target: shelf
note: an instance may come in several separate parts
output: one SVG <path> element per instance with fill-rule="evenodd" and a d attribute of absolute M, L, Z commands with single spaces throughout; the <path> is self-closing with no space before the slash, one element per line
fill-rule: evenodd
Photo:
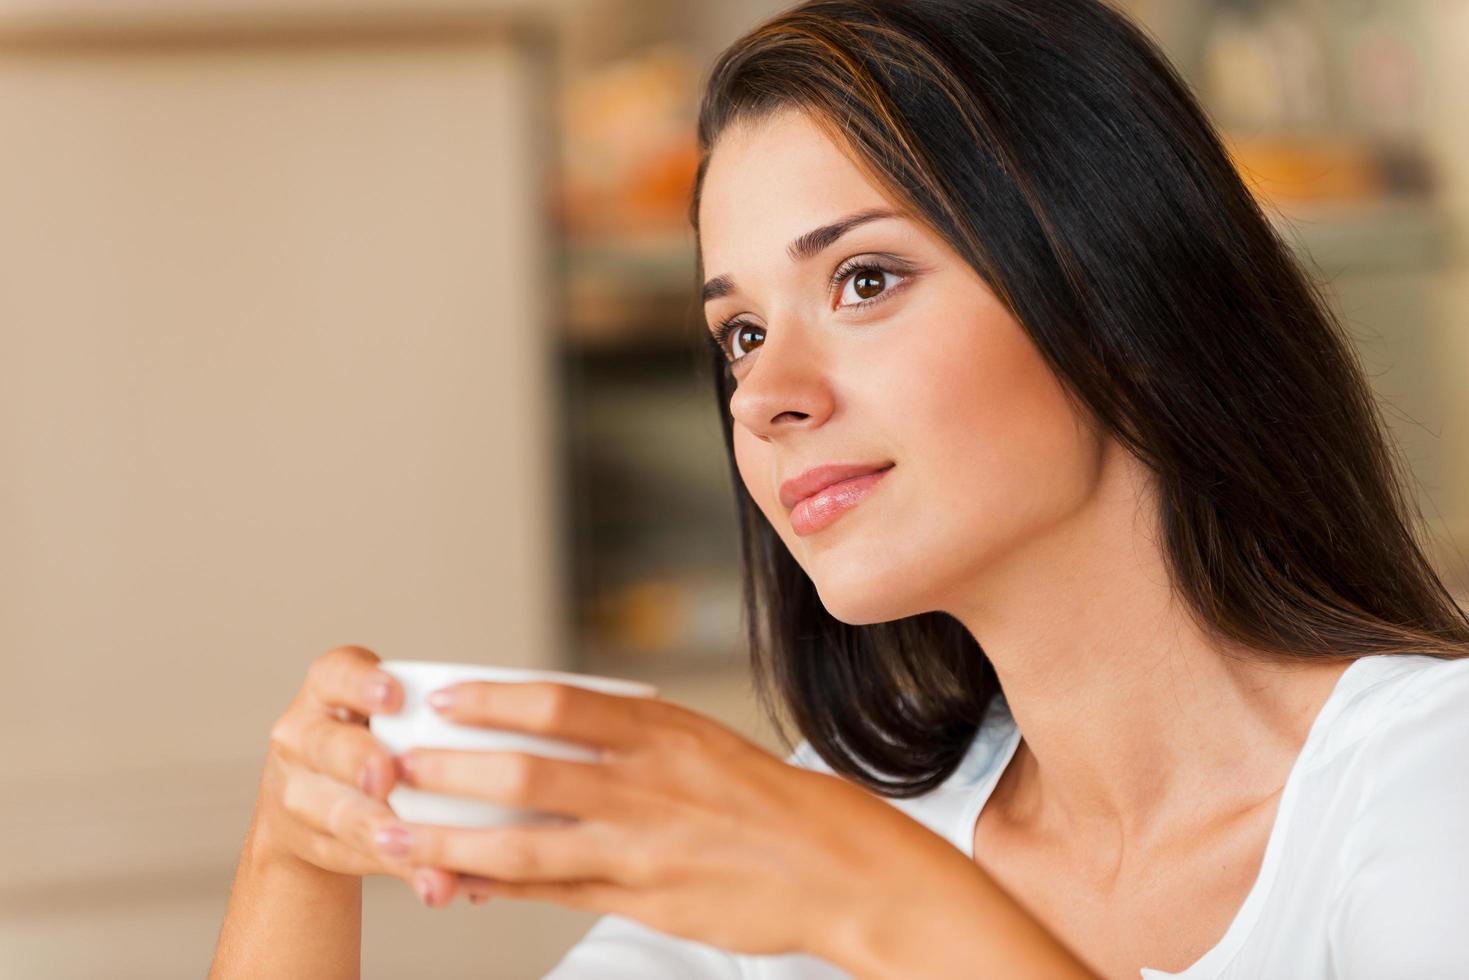
<path fill-rule="evenodd" d="M 576 670 L 584 673 L 657 683 L 687 676 L 748 670 L 748 657 L 736 651 L 733 638 L 729 649 L 694 651 L 673 655 L 643 655 L 624 652 L 609 648 L 584 647 Z"/>
<path fill-rule="evenodd" d="M 1444 264 L 1454 245 L 1451 221 L 1431 200 L 1404 197 L 1358 202 L 1295 204 L 1266 202 L 1265 211 L 1287 242 L 1313 266 L 1328 275 L 1430 270 Z"/>
<path fill-rule="evenodd" d="M 562 241 L 561 256 L 569 271 L 635 276 L 647 284 L 666 289 L 686 290 L 693 288 L 697 267 L 692 231 L 664 231 L 593 238 L 567 238 Z"/>

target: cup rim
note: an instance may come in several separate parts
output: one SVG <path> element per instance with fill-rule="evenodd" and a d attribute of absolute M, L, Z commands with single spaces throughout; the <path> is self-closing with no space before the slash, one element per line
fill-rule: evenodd
<path fill-rule="evenodd" d="M 656 695 L 659 687 L 651 683 L 632 679 L 582 673 L 571 671 L 536 668 L 527 668 L 466 662 L 396 659 L 380 661 L 377 666 L 385 670 L 395 667 L 450 670 L 472 672 L 482 679 L 494 679 L 498 674 L 511 682 L 545 680 L 554 682 L 561 681 L 571 685 L 595 689 L 601 684 L 625 690 L 634 689 Z"/>

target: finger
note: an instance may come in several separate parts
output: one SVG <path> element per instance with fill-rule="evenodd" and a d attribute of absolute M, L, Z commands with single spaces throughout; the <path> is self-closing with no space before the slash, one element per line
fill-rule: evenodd
<path fill-rule="evenodd" d="M 431 908 L 440 908 L 450 904 L 459 887 L 456 874 L 442 869 L 393 864 L 385 866 L 380 858 L 370 853 L 365 853 L 347 842 L 328 833 L 312 830 L 309 845 L 309 858 L 314 863 L 342 873 L 360 876 L 382 873 L 397 877 L 405 881 L 424 905 Z M 489 896 L 482 887 L 475 892 L 486 901 Z"/>
<path fill-rule="evenodd" d="M 446 872 L 454 881 L 454 895 L 463 895 L 465 899 L 474 904 L 481 904 L 491 898 L 487 884 L 491 879 L 452 872 Z"/>
<path fill-rule="evenodd" d="M 430 867 L 424 868 L 401 858 L 380 854 L 372 842 L 373 833 L 379 827 L 397 822 L 393 811 L 384 804 L 362 797 L 320 773 L 301 770 L 289 777 L 282 799 L 284 807 L 302 822 L 307 832 L 308 859 L 319 866 L 342 873 L 361 875 L 378 873 L 395 876 L 414 886 L 416 872 L 428 882 L 426 905 L 437 908 L 449 904 L 458 888 L 457 875 L 450 870 Z"/>
<path fill-rule="evenodd" d="M 512 729 L 593 746 L 622 750 L 641 744 L 650 726 L 671 724 L 682 720 L 680 709 L 656 698 L 616 695 L 569 684 L 544 681 L 467 681 L 440 689 L 451 694 L 451 702 L 439 713 L 453 723 Z"/>
<path fill-rule="evenodd" d="M 516 882 L 479 879 L 470 886 L 476 894 L 482 894 L 486 900 L 491 897 L 498 897 L 551 902 L 564 906 L 592 911 L 626 913 L 633 894 L 626 888 L 612 883 L 594 880 L 558 882 Z"/>
<path fill-rule="evenodd" d="M 432 908 L 440 908 L 450 904 L 459 888 L 458 881 L 459 876 L 455 872 L 429 867 L 419 867 L 413 871 L 408 883 L 425 906 Z"/>
<path fill-rule="evenodd" d="M 416 865 L 431 866 L 502 881 L 557 881 L 589 879 L 610 879 L 612 868 L 607 844 L 597 844 L 588 830 L 592 823 L 523 825 L 486 828 L 467 828 L 400 822 L 396 826 L 380 827 L 373 837 L 379 853 Z"/>
<path fill-rule="evenodd" d="M 328 833 L 309 827 L 306 831 L 307 839 L 307 849 L 306 858 L 313 864 L 341 874 L 363 876 L 380 871 L 383 867 L 381 858 L 376 855 L 364 853 Z"/>
<path fill-rule="evenodd" d="M 377 800 L 385 800 L 397 782 L 397 769 L 391 751 L 365 727 L 329 716 L 306 713 L 293 716 L 291 722 L 279 734 L 279 741 L 287 758 L 324 774 Z"/>
<path fill-rule="evenodd" d="M 438 868 L 420 868 L 410 864 L 383 864 L 382 858 L 359 849 L 339 838 L 313 829 L 308 831 L 307 859 L 312 864 L 343 874 L 354 874 L 361 877 L 370 874 L 389 874 L 409 884 L 428 908 L 441 908 L 453 901 L 455 893 L 462 892 L 484 899 L 489 899 L 488 890 L 481 886 L 467 887 L 459 883 L 457 874 Z"/>
<path fill-rule="evenodd" d="M 372 840 L 377 827 L 398 822 L 396 816 L 386 804 L 363 795 L 323 773 L 297 767 L 288 777 L 281 798 L 282 806 L 310 829 L 335 839 L 358 853 L 378 859 L 379 870 L 405 877 L 412 872 L 412 863 L 379 852 Z"/>
<path fill-rule="evenodd" d="M 529 752 L 412 748 L 396 756 L 397 772 L 404 783 L 418 789 L 486 800 L 504 805 L 577 817 L 615 817 L 627 811 L 630 801 L 625 780 L 608 778 L 608 765 L 548 757 Z"/>
<path fill-rule="evenodd" d="M 378 668 L 381 659 L 374 653 L 362 647 L 348 645 L 334 648 L 318 656 L 308 669 L 306 688 L 316 703 L 326 708 L 343 707 L 363 716 L 373 713 L 399 711 L 403 702 L 401 686 L 392 675 Z"/>

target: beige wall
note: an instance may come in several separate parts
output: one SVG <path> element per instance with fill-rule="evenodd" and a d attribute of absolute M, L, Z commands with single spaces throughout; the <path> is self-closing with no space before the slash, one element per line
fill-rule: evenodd
<path fill-rule="evenodd" d="M 205 957 L 180 975 L 203 975 L 269 731 L 318 652 L 351 641 L 393 657 L 566 667 L 556 476 L 549 235 L 544 203 L 545 82 L 535 54 L 492 32 L 395 42 L 390 34 L 335 43 L 289 31 L 284 35 L 94 46 L 46 43 L 0 50 L 0 454 L 0 651 L 0 742 L 10 748 L 0 815 L 5 845 L 0 963 L 32 962 L 27 976 L 84 976 L 22 955 L 47 927 L 27 918 L 47 908 L 70 917 L 107 900 L 155 900 L 189 877 L 207 880 L 213 926 L 187 940 Z"/>

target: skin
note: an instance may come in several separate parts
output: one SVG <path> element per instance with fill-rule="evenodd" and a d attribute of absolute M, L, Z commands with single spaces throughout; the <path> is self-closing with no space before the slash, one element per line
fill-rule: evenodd
<path fill-rule="evenodd" d="M 726 131 L 713 151 L 700 204 L 701 249 L 707 274 L 732 279 L 733 290 L 705 304 L 709 327 L 735 316 L 744 324 L 732 346 L 734 446 L 739 471 L 754 500 L 814 583 L 826 608 L 844 623 L 868 624 L 939 610 L 952 614 L 977 637 L 995 666 L 1024 739 L 975 829 L 976 858 L 1069 942 L 1112 975 L 1136 977 L 1139 966 L 1181 970 L 1219 940 L 1258 871 L 1281 788 L 1315 718 L 1347 663 L 1302 668 L 1243 663 L 1188 618 L 1169 585 L 1157 527 L 1157 504 L 1147 469 L 1075 412 L 1036 346 L 981 278 L 938 234 L 914 219 L 889 219 L 861 224 L 806 261 L 792 261 L 785 246 L 800 234 L 857 211 L 903 207 L 803 113 L 786 111 Z M 857 507 L 814 535 L 795 535 L 777 492 L 782 481 L 824 462 L 884 462 L 897 464 Z M 918 272 L 831 288 L 827 280 L 845 259 L 878 252 L 898 255 Z M 889 297 L 861 311 L 852 304 L 886 291 Z M 1199 880 L 1215 881 L 1201 904 Z"/>

